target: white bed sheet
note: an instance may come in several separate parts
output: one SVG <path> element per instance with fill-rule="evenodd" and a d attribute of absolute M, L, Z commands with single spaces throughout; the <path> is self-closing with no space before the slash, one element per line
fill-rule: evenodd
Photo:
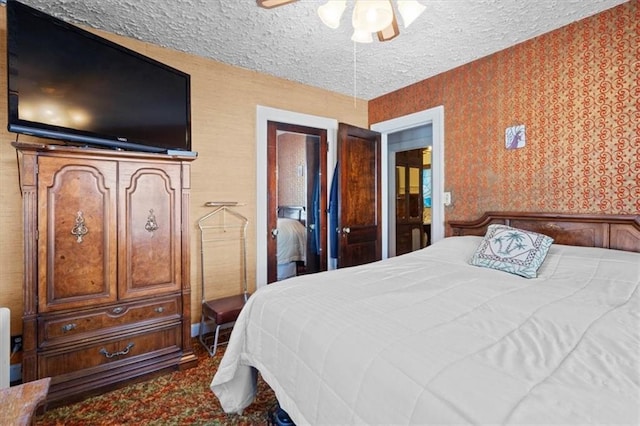
<path fill-rule="evenodd" d="M 302 223 L 296 220 L 287 218 L 277 218 L 277 225 L 278 232 L 277 239 L 277 264 L 284 264 L 297 261 L 305 261 L 306 257 L 306 228 Z"/>
<path fill-rule="evenodd" d="M 372 264 L 295 278 L 262 288 L 252 296 L 235 325 L 230 343 L 210 386 L 227 412 L 240 412 L 254 400 L 256 368 L 274 390 L 280 403 L 297 424 L 500 424 L 640 424 L 640 254 L 611 250 L 553 245 L 536 279 L 529 279 L 466 264 L 480 241 L 479 237 L 452 237 L 419 251 Z"/>

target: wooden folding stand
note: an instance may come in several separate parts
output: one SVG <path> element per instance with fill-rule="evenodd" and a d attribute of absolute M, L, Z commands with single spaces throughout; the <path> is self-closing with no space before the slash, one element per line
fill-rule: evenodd
<path fill-rule="evenodd" d="M 207 202 L 205 206 L 215 208 L 198 221 L 201 238 L 201 293 L 202 297 L 201 318 L 199 329 L 199 340 L 212 357 L 215 354 L 218 346 L 227 343 L 228 339 L 221 342 L 219 340 L 221 330 L 233 327 L 238 316 L 249 296 L 247 284 L 246 245 L 246 231 L 248 223 L 248 219 L 234 210 L 238 204 L 234 202 Z M 207 266 L 212 265 L 213 259 L 208 259 L 215 245 L 221 245 L 224 250 L 224 241 L 229 242 L 237 241 L 240 247 L 240 270 L 242 289 L 242 293 L 225 297 L 212 299 L 207 296 L 213 291 L 207 284 Z M 209 323 L 213 322 L 213 326 Z"/>

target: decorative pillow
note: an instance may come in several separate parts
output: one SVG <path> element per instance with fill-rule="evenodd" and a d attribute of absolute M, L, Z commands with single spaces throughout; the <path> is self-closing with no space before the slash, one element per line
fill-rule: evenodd
<path fill-rule="evenodd" d="M 472 265 L 491 268 L 529 278 L 537 278 L 537 271 L 543 262 L 550 247 L 553 242 L 552 238 L 542 234 L 497 224 L 491 224 L 488 229 L 482 241 L 470 261 Z"/>

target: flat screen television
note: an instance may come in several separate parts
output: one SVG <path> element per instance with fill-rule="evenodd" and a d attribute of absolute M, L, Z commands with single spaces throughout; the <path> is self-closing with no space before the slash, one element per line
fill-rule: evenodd
<path fill-rule="evenodd" d="M 158 153 L 178 151 L 194 155 L 191 150 L 190 95 L 190 76 L 178 70 L 16 1 L 7 0 L 8 105 L 8 130 L 15 133 L 32 135 L 83 145 Z"/>

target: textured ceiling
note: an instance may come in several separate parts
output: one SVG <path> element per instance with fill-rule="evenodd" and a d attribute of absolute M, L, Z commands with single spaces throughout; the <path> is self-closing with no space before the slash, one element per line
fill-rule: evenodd
<path fill-rule="evenodd" d="M 418 0 L 428 8 L 406 31 L 400 23 L 400 36 L 389 42 L 354 45 L 350 40 L 350 16 L 353 6 L 348 4 L 339 29 L 333 30 L 324 26 L 315 11 L 324 0 L 303 0 L 271 10 L 259 8 L 253 0 L 21 0 L 25 3 L 70 22 L 84 25 L 291 80 L 368 100 L 419 81 L 620 4 L 628 0 Z"/>

